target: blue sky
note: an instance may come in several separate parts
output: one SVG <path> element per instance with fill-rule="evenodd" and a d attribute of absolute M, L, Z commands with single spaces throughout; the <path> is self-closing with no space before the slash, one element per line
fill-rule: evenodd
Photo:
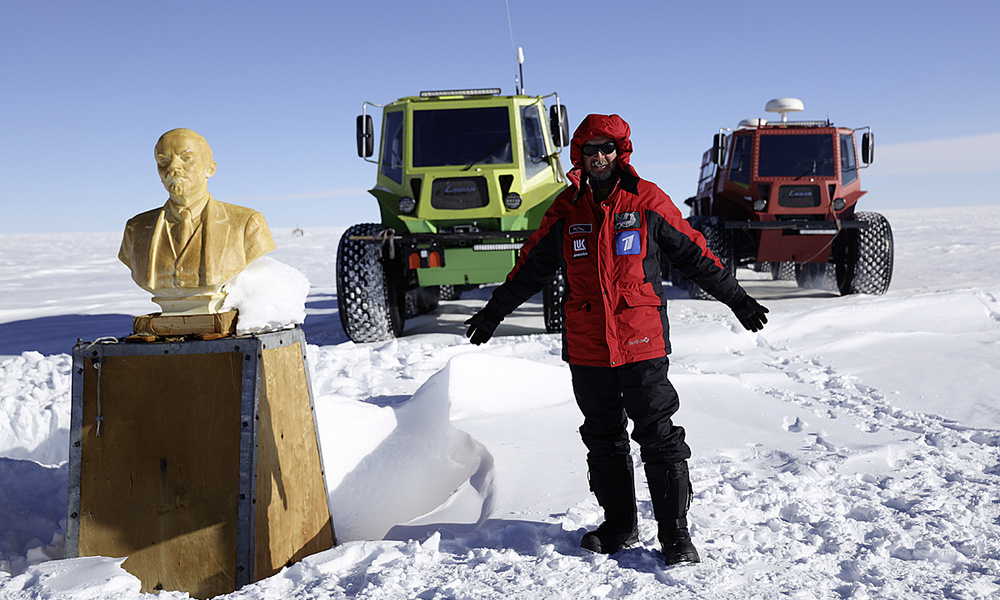
<path fill-rule="evenodd" d="M 802 99 L 807 109 L 792 118 L 830 119 L 839 126 L 874 128 L 878 145 L 875 165 L 862 173 L 865 209 L 1000 204 L 996 184 L 1000 168 L 1000 1 L 674 2 L 507 0 L 455 0 L 344 2 L 170 2 L 38 0 L 6 3 L 0 25 L 0 169 L 1 233 L 119 231 L 129 217 L 166 201 L 151 154 L 158 135 L 177 126 L 192 128 L 207 137 L 219 166 L 208 187 L 216 198 L 262 210 L 273 228 L 334 226 L 379 220 L 375 202 L 366 192 L 375 182 L 375 167 L 357 158 L 353 127 L 364 101 L 383 103 L 427 89 L 498 87 L 512 94 L 517 71 L 514 46 L 523 46 L 525 92 L 542 95 L 557 91 L 568 108 L 573 129 L 587 113 L 618 113 L 631 124 L 635 149 L 632 162 L 642 176 L 659 184 L 677 203 L 694 194 L 700 157 L 716 131 L 750 117 L 776 117 L 762 109 L 769 99 L 788 95 Z"/>

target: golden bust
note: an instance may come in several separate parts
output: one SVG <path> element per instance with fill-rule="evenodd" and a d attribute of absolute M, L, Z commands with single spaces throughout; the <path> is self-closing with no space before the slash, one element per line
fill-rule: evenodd
<path fill-rule="evenodd" d="M 160 178 L 169 195 L 167 202 L 161 207 L 140 214 L 130 219 L 125 228 L 119 258 L 131 271 L 132 278 L 139 286 L 153 294 L 153 301 L 160 305 L 164 315 L 218 313 L 225 298 L 225 286 L 250 263 L 276 248 L 263 215 L 254 210 L 217 201 L 208 193 L 207 180 L 217 171 L 211 148 L 202 136 L 188 129 L 175 129 L 162 134 L 155 147 L 155 157 Z"/>

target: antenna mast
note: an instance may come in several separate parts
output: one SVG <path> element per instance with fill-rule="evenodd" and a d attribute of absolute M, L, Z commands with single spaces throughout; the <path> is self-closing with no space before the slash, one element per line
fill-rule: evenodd
<path fill-rule="evenodd" d="M 523 77 L 523 71 L 524 55 L 522 47 L 517 47 L 517 58 L 519 73 L 519 94 L 524 94 Z"/>
<path fill-rule="evenodd" d="M 516 47 L 516 59 L 518 63 L 518 74 L 515 78 L 515 92 L 518 94 L 523 94 L 524 90 L 523 83 L 523 68 L 524 56 L 522 47 Z M 505 2 L 511 46 L 512 50 L 514 50 L 515 46 L 510 9 L 509 0 L 505 0 Z"/>

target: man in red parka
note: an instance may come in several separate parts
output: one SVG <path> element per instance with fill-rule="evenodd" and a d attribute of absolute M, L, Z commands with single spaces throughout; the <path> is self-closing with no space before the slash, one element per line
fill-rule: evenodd
<path fill-rule="evenodd" d="M 746 329 L 758 332 L 766 321 L 767 309 L 749 296 L 707 247 L 704 237 L 690 227 L 667 195 L 652 183 L 641 179 L 628 162 L 632 151 L 629 125 L 617 115 L 591 115 L 586 117 L 572 137 L 570 185 L 552 204 L 537 231 L 523 244 L 517 264 L 483 309 L 467 321 L 470 341 L 477 345 L 488 341 L 502 319 L 543 288 L 559 268 L 563 269 L 567 290 L 564 307 L 563 358 L 569 363 L 575 396 L 585 419 L 580 432 L 586 448 L 590 487 L 606 515 L 603 524 L 583 536 L 581 546 L 592 551 L 610 554 L 638 541 L 636 503 L 627 419 L 633 420 L 632 438 L 638 443 L 658 526 L 658 538 L 667 564 L 701 561 L 687 529 L 687 511 L 692 496 L 686 459 L 692 455 L 683 429 L 670 420 L 679 407 L 678 395 L 668 379 L 669 329 L 661 275 L 663 258 L 714 297 L 729 306 Z"/>

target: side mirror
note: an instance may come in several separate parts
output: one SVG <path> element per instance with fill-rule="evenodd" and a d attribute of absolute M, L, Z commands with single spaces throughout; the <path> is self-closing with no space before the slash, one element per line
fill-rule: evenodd
<path fill-rule="evenodd" d="M 368 158 L 372 156 L 374 152 L 374 140 L 373 121 L 371 115 L 359 115 L 357 118 L 357 148 L 359 157 Z"/>
<path fill-rule="evenodd" d="M 553 142 L 557 148 L 566 146 L 570 142 L 568 117 L 566 106 L 561 104 L 550 107 L 550 129 Z"/>
<path fill-rule="evenodd" d="M 874 151 L 875 147 L 874 134 L 871 132 L 867 132 L 862 135 L 861 146 L 861 162 L 867 165 L 873 163 L 874 159 Z"/>
<path fill-rule="evenodd" d="M 712 154 L 712 160 L 718 167 L 722 167 L 725 161 L 727 150 L 727 138 L 725 134 L 721 133 L 716 133 L 713 139 Z"/>

